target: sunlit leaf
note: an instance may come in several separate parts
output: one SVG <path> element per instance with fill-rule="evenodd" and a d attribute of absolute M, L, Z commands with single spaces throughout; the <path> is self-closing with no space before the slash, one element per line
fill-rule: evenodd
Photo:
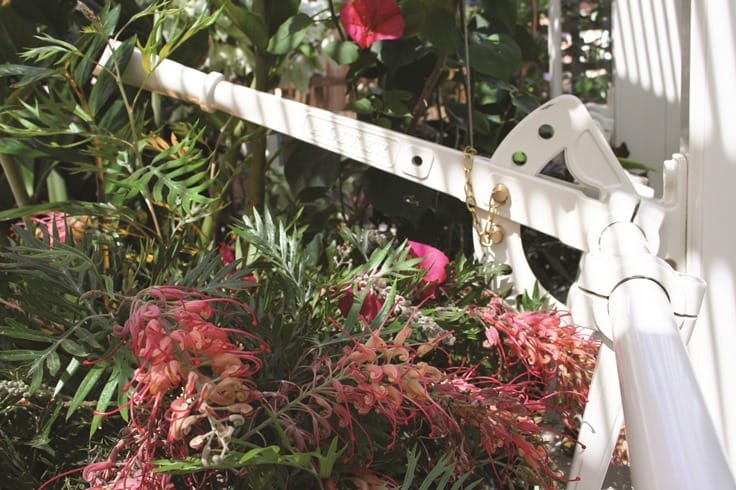
<path fill-rule="evenodd" d="M 311 25 L 311 20 L 309 16 L 300 13 L 288 19 L 281 25 L 273 36 L 269 40 L 267 50 L 269 53 L 277 55 L 284 55 L 295 49 L 302 41 L 306 33 L 306 28 Z"/>
<path fill-rule="evenodd" d="M 89 393 L 95 388 L 99 379 L 105 370 L 106 368 L 106 364 L 100 364 L 93 366 L 80 383 L 69 405 L 66 417 L 67 421 L 79 407 L 86 398 Z"/>
<path fill-rule="evenodd" d="M 118 374 L 116 371 L 117 366 L 113 370 L 108 380 L 99 395 L 95 411 L 97 412 L 93 417 L 90 426 L 90 437 L 92 437 L 98 429 L 103 417 L 102 413 L 106 411 L 109 404 L 118 386 Z"/>
<path fill-rule="evenodd" d="M 354 62 L 360 57 L 360 48 L 355 42 L 349 41 L 335 40 L 330 41 L 323 49 L 324 53 L 339 64 L 349 64 Z"/>

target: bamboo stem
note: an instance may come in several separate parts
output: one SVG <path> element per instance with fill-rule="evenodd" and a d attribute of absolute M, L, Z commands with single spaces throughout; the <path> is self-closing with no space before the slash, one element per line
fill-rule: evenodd
<path fill-rule="evenodd" d="M 26 190 L 24 182 L 18 167 L 13 159 L 9 155 L 0 154 L 0 165 L 5 175 L 16 203 L 17 207 L 22 207 L 30 204 L 31 200 Z"/>

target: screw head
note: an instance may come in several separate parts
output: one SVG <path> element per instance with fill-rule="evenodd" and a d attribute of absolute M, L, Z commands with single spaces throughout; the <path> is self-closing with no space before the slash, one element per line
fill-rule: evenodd
<path fill-rule="evenodd" d="M 503 184 L 498 184 L 493 187 L 491 194 L 492 201 L 500 205 L 505 204 L 508 200 L 510 196 L 509 190 L 507 186 Z"/>
<path fill-rule="evenodd" d="M 490 235 L 490 240 L 493 245 L 498 244 L 502 242 L 505 238 L 505 234 L 503 228 L 499 225 L 494 224 L 491 228 L 489 235 Z"/>

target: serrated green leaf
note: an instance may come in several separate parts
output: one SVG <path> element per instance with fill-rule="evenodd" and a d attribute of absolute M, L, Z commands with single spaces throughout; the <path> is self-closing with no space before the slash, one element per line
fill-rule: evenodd
<path fill-rule="evenodd" d="M 70 403 L 66 416 L 66 420 L 68 420 L 86 398 L 87 396 L 96 385 L 99 379 L 105 370 L 107 366 L 106 364 L 98 364 L 91 368 L 79 385 Z"/>
<path fill-rule="evenodd" d="M 261 49 L 265 49 L 268 43 L 268 29 L 265 20 L 261 16 L 254 13 L 249 10 L 237 7 L 229 1 L 225 10 L 229 15 L 229 9 L 234 7 L 238 9 L 234 16 L 230 16 L 236 25 L 251 41 L 253 45 Z"/>
<path fill-rule="evenodd" d="M 429 12 L 426 17 L 424 27 L 422 31 L 422 36 L 439 49 L 451 53 L 456 52 L 460 39 L 455 24 L 455 17 L 450 9 L 444 8 L 436 8 Z"/>
<path fill-rule="evenodd" d="M 540 105 L 539 100 L 531 94 L 520 92 L 512 92 L 512 103 L 517 111 L 516 117 L 521 119 L 534 110 Z"/>
<path fill-rule="evenodd" d="M 404 0 L 401 5 L 401 11 L 405 21 L 404 37 L 411 37 L 421 33 L 421 32 L 424 27 L 427 14 L 429 10 L 425 0 Z"/>
<path fill-rule="evenodd" d="M 472 68 L 481 73 L 504 81 L 510 79 L 514 72 L 520 68 L 521 64 L 521 50 L 513 38 L 508 35 L 500 34 L 493 34 L 486 37 L 475 32 L 471 37 L 471 42 L 469 48 L 471 64 Z"/>
<path fill-rule="evenodd" d="M 351 110 L 360 114 L 370 114 L 374 112 L 373 101 L 369 98 L 362 98 L 349 102 L 346 106 L 346 110 Z"/>
<path fill-rule="evenodd" d="M 486 16 L 494 21 L 502 24 L 508 32 L 512 32 L 516 23 L 518 10 L 517 1 L 513 0 L 483 0 L 483 4 Z"/>

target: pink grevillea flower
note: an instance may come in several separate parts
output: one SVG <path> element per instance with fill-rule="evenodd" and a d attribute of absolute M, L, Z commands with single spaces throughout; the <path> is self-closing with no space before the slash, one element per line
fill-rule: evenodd
<path fill-rule="evenodd" d="M 341 24 L 349 36 L 362 48 L 369 48 L 375 41 L 397 39 L 402 37 L 404 33 L 405 22 L 396 0 L 353 0 L 343 4 L 340 13 Z"/>
<path fill-rule="evenodd" d="M 255 410 L 249 403 L 261 397 L 248 380 L 263 367 L 260 355 L 270 349 L 264 341 L 246 329 L 247 319 L 255 325 L 255 319 L 247 306 L 234 300 L 207 296 L 201 293 L 174 286 L 156 286 L 142 291 L 132 302 L 128 319 L 115 333 L 124 339 L 138 365 L 128 386 L 130 422 L 117 446 L 105 461 L 88 465 L 82 474 L 92 488 L 117 489 L 138 488 L 156 490 L 169 490 L 171 475 L 155 473 L 154 460 L 164 458 L 184 459 L 192 449 L 200 452 L 204 460 L 216 451 L 224 451 L 219 438 L 231 433 L 235 424 L 243 422 Z M 184 478 L 187 488 L 203 488 L 195 482 L 199 476 L 189 475 Z M 212 430 L 218 434 L 218 439 L 207 436 Z M 237 319 L 245 315 L 246 324 Z"/>
<path fill-rule="evenodd" d="M 547 400 L 548 405 L 555 403 L 565 422 L 570 428 L 574 427 L 574 416 L 583 410 L 599 344 L 593 339 L 582 334 L 575 325 L 565 321 L 565 314 L 554 310 L 518 312 L 510 309 L 497 298 L 492 298 L 488 305 L 469 307 L 468 314 L 481 320 L 485 327 L 485 347 L 497 353 L 500 362 L 496 376 L 505 379 L 526 380 L 529 384 L 526 392 L 545 391 L 552 382 L 559 394 Z"/>
<path fill-rule="evenodd" d="M 35 234 L 37 238 L 42 239 L 48 236 L 49 243 L 52 247 L 58 243 L 69 243 L 74 239 L 79 239 L 87 228 L 90 226 L 90 218 L 86 216 L 70 216 L 64 213 L 58 212 L 49 212 L 31 216 L 29 219 L 35 226 Z M 25 228 L 25 222 L 18 225 Z"/>
<path fill-rule="evenodd" d="M 422 280 L 424 284 L 423 288 L 420 292 L 420 299 L 425 299 L 434 296 L 437 287 L 445 281 L 447 276 L 445 268 L 450 262 L 448 257 L 441 251 L 431 246 L 422 243 L 411 241 L 406 241 L 409 248 L 409 257 L 414 258 L 421 258 L 420 266 L 426 271 Z"/>

